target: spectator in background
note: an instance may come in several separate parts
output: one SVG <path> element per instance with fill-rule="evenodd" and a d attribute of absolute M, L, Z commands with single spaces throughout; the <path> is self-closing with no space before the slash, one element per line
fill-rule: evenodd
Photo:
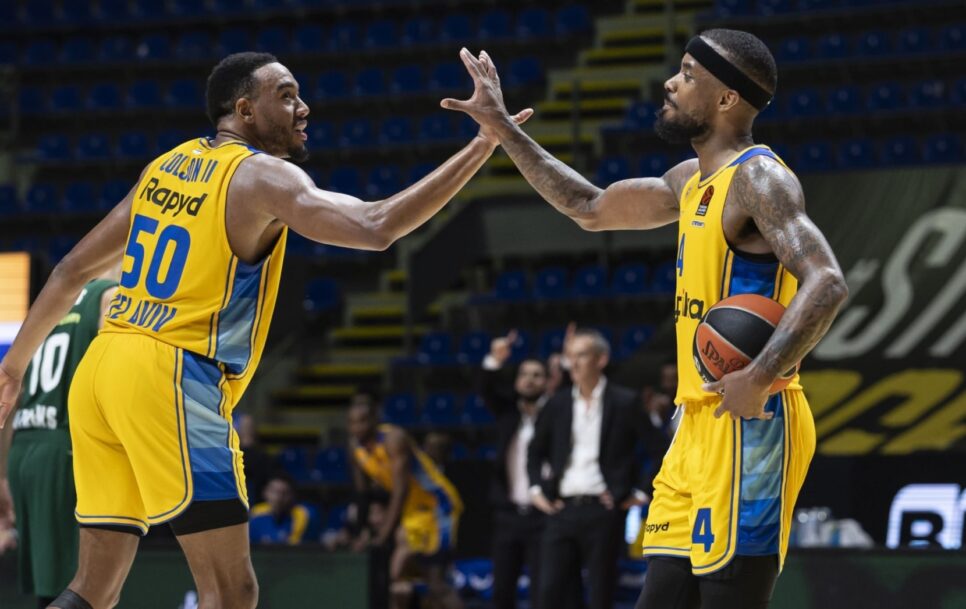
<path fill-rule="evenodd" d="M 610 345 L 598 331 L 579 328 L 565 345 L 573 386 L 571 391 L 561 391 L 551 398 L 541 412 L 529 449 L 528 466 L 531 500 L 536 507 L 549 515 L 541 549 L 542 561 L 538 599 L 540 609 L 554 609 L 563 605 L 569 589 L 568 582 L 580 577 L 581 564 L 589 570 L 590 609 L 610 609 L 613 605 L 617 581 L 617 563 L 622 545 L 625 515 L 629 506 L 647 503 L 651 491 L 652 471 L 656 471 L 667 446 L 666 439 L 643 417 L 634 391 L 608 383 L 603 371 L 609 362 Z M 652 457 L 654 468 L 640 476 L 635 447 L 642 441 Z M 546 463 L 551 470 L 548 478 L 541 474 Z"/>
<path fill-rule="evenodd" d="M 234 416 L 234 422 L 244 456 L 243 460 L 247 491 L 249 500 L 262 497 L 265 487 L 273 473 L 273 466 L 271 457 L 261 449 L 258 443 L 258 437 L 254 417 L 246 413 L 239 413 Z"/>
<path fill-rule="evenodd" d="M 438 431 L 429 431 L 424 438 L 422 449 L 433 461 L 441 471 L 445 471 L 446 465 L 449 459 L 452 444 L 452 440 L 448 434 Z"/>
<path fill-rule="evenodd" d="M 673 437 L 680 419 L 674 416 L 676 409 L 673 400 L 677 390 L 677 363 L 672 360 L 667 360 L 660 366 L 660 374 L 659 383 L 657 388 L 646 387 L 642 392 L 642 398 L 644 409 L 652 425 L 666 434 L 669 439 Z"/>
<path fill-rule="evenodd" d="M 277 473 L 271 476 L 264 490 L 264 501 L 253 508 L 249 526 L 251 544 L 274 544 L 295 545 L 317 541 L 320 535 L 318 517 L 316 511 L 303 504 L 297 503 L 296 487 L 293 479 L 286 473 Z"/>

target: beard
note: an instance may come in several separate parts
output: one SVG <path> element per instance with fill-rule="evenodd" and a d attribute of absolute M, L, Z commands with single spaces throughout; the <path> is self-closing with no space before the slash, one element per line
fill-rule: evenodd
<path fill-rule="evenodd" d="M 703 122 L 685 115 L 679 112 L 676 118 L 668 118 L 666 110 L 662 110 L 658 114 L 654 129 L 659 138 L 670 144 L 684 144 L 689 143 L 694 139 L 706 134 L 710 127 L 707 122 Z"/>
<path fill-rule="evenodd" d="M 289 149 L 288 154 L 288 160 L 295 163 L 300 163 L 308 160 L 310 153 L 304 144 Z"/>

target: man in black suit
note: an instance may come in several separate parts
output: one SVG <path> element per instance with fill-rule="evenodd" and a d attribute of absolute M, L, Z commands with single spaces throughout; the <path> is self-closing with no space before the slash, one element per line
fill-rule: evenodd
<path fill-rule="evenodd" d="M 541 547 L 542 560 L 538 600 L 540 609 L 560 607 L 564 602 L 569 589 L 567 581 L 579 576 L 581 564 L 587 568 L 589 575 L 590 609 L 610 609 L 613 605 L 617 581 L 617 562 L 623 543 L 623 526 L 627 508 L 648 502 L 653 472 L 657 470 L 668 444 L 663 435 L 651 425 L 640 409 L 636 392 L 608 383 L 603 371 L 609 361 L 610 347 L 604 336 L 595 330 L 579 329 L 565 346 L 573 385 L 571 391 L 561 391 L 548 401 L 541 413 L 529 449 L 528 460 L 531 500 L 536 507 L 549 515 Z M 641 441 L 652 457 L 653 468 L 641 475 L 635 448 Z M 545 464 L 549 465 L 549 476 L 541 476 Z"/>
<path fill-rule="evenodd" d="M 493 339 L 489 353 L 484 360 L 481 381 L 481 393 L 485 403 L 495 417 L 497 456 L 490 494 L 494 510 L 493 567 L 493 609 L 515 609 L 518 578 L 526 565 L 530 574 L 530 605 L 536 609 L 536 592 L 539 579 L 539 550 L 545 515 L 533 507 L 529 493 L 529 480 L 526 468 L 528 446 L 533 435 L 538 411 L 546 400 L 547 370 L 543 362 L 535 359 L 524 360 L 520 365 L 513 380 L 507 379 L 504 366 L 510 355 L 517 334 L 512 330 L 507 336 Z"/>

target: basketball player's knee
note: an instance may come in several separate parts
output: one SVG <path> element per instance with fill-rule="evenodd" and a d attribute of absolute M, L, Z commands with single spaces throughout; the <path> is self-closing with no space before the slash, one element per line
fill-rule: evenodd
<path fill-rule="evenodd" d="M 235 590 L 235 596 L 236 602 L 229 605 L 233 608 L 238 607 L 245 609 L 249 608 L 253 609 L 257 606 L 259 594 L 259 586 L 253 573 L 246 574 L 238 584 Z"/>

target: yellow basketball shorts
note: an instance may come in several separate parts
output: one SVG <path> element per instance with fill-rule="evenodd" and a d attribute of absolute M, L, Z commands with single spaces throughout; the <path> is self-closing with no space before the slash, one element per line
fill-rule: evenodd
<path fill-rule="evenodd" d="M 82 524 L 128 525 L 146 532 L 149 526 L 175 519 L 194 501 L 237 499 L 248 505 L 239 440 L 231 424 L 232 403 L 229 386 L 221 369 L 214 361 L 143 335 L 122 333 L 101 333 L 91 344 L 74 375 L 69 396 L 70 428 L 74 454 L 74 470 L 77 495 L 76 519 Z"/>
<path fill-rule="evenodd" d="M 440 555 L 448 556 L 449 551 L 455 547 L 456 535 L 458 528 L 460 513 L 456 511 L 446 511 L 443 506 L 438 506 L 434 509 L 414 509 L 404 510 L 401 520 L 401 525 L 405 533 L 407 545 L 412 552 L 427 557 L 432 557 Z"/>
<path fill-rule="evenodd" d="M 765 410 L 775 414 L 772 420 L 732 420 L 727 414 L 717 419 L 712 415 L 721 401 L 685 405 L 681 423 L 654 483 L 654 495 L 644 527 L 643 556 L 672 556 L 690 559 L 693 573 L 703 575 L 722 569 L 737 555 L 747 556 L 778 555 L 780 568 L 784 561 L 794 506 L 815 450 L 815 427 L 808 403 L 800 390 L 787 390 L 770 397 Z"/>

